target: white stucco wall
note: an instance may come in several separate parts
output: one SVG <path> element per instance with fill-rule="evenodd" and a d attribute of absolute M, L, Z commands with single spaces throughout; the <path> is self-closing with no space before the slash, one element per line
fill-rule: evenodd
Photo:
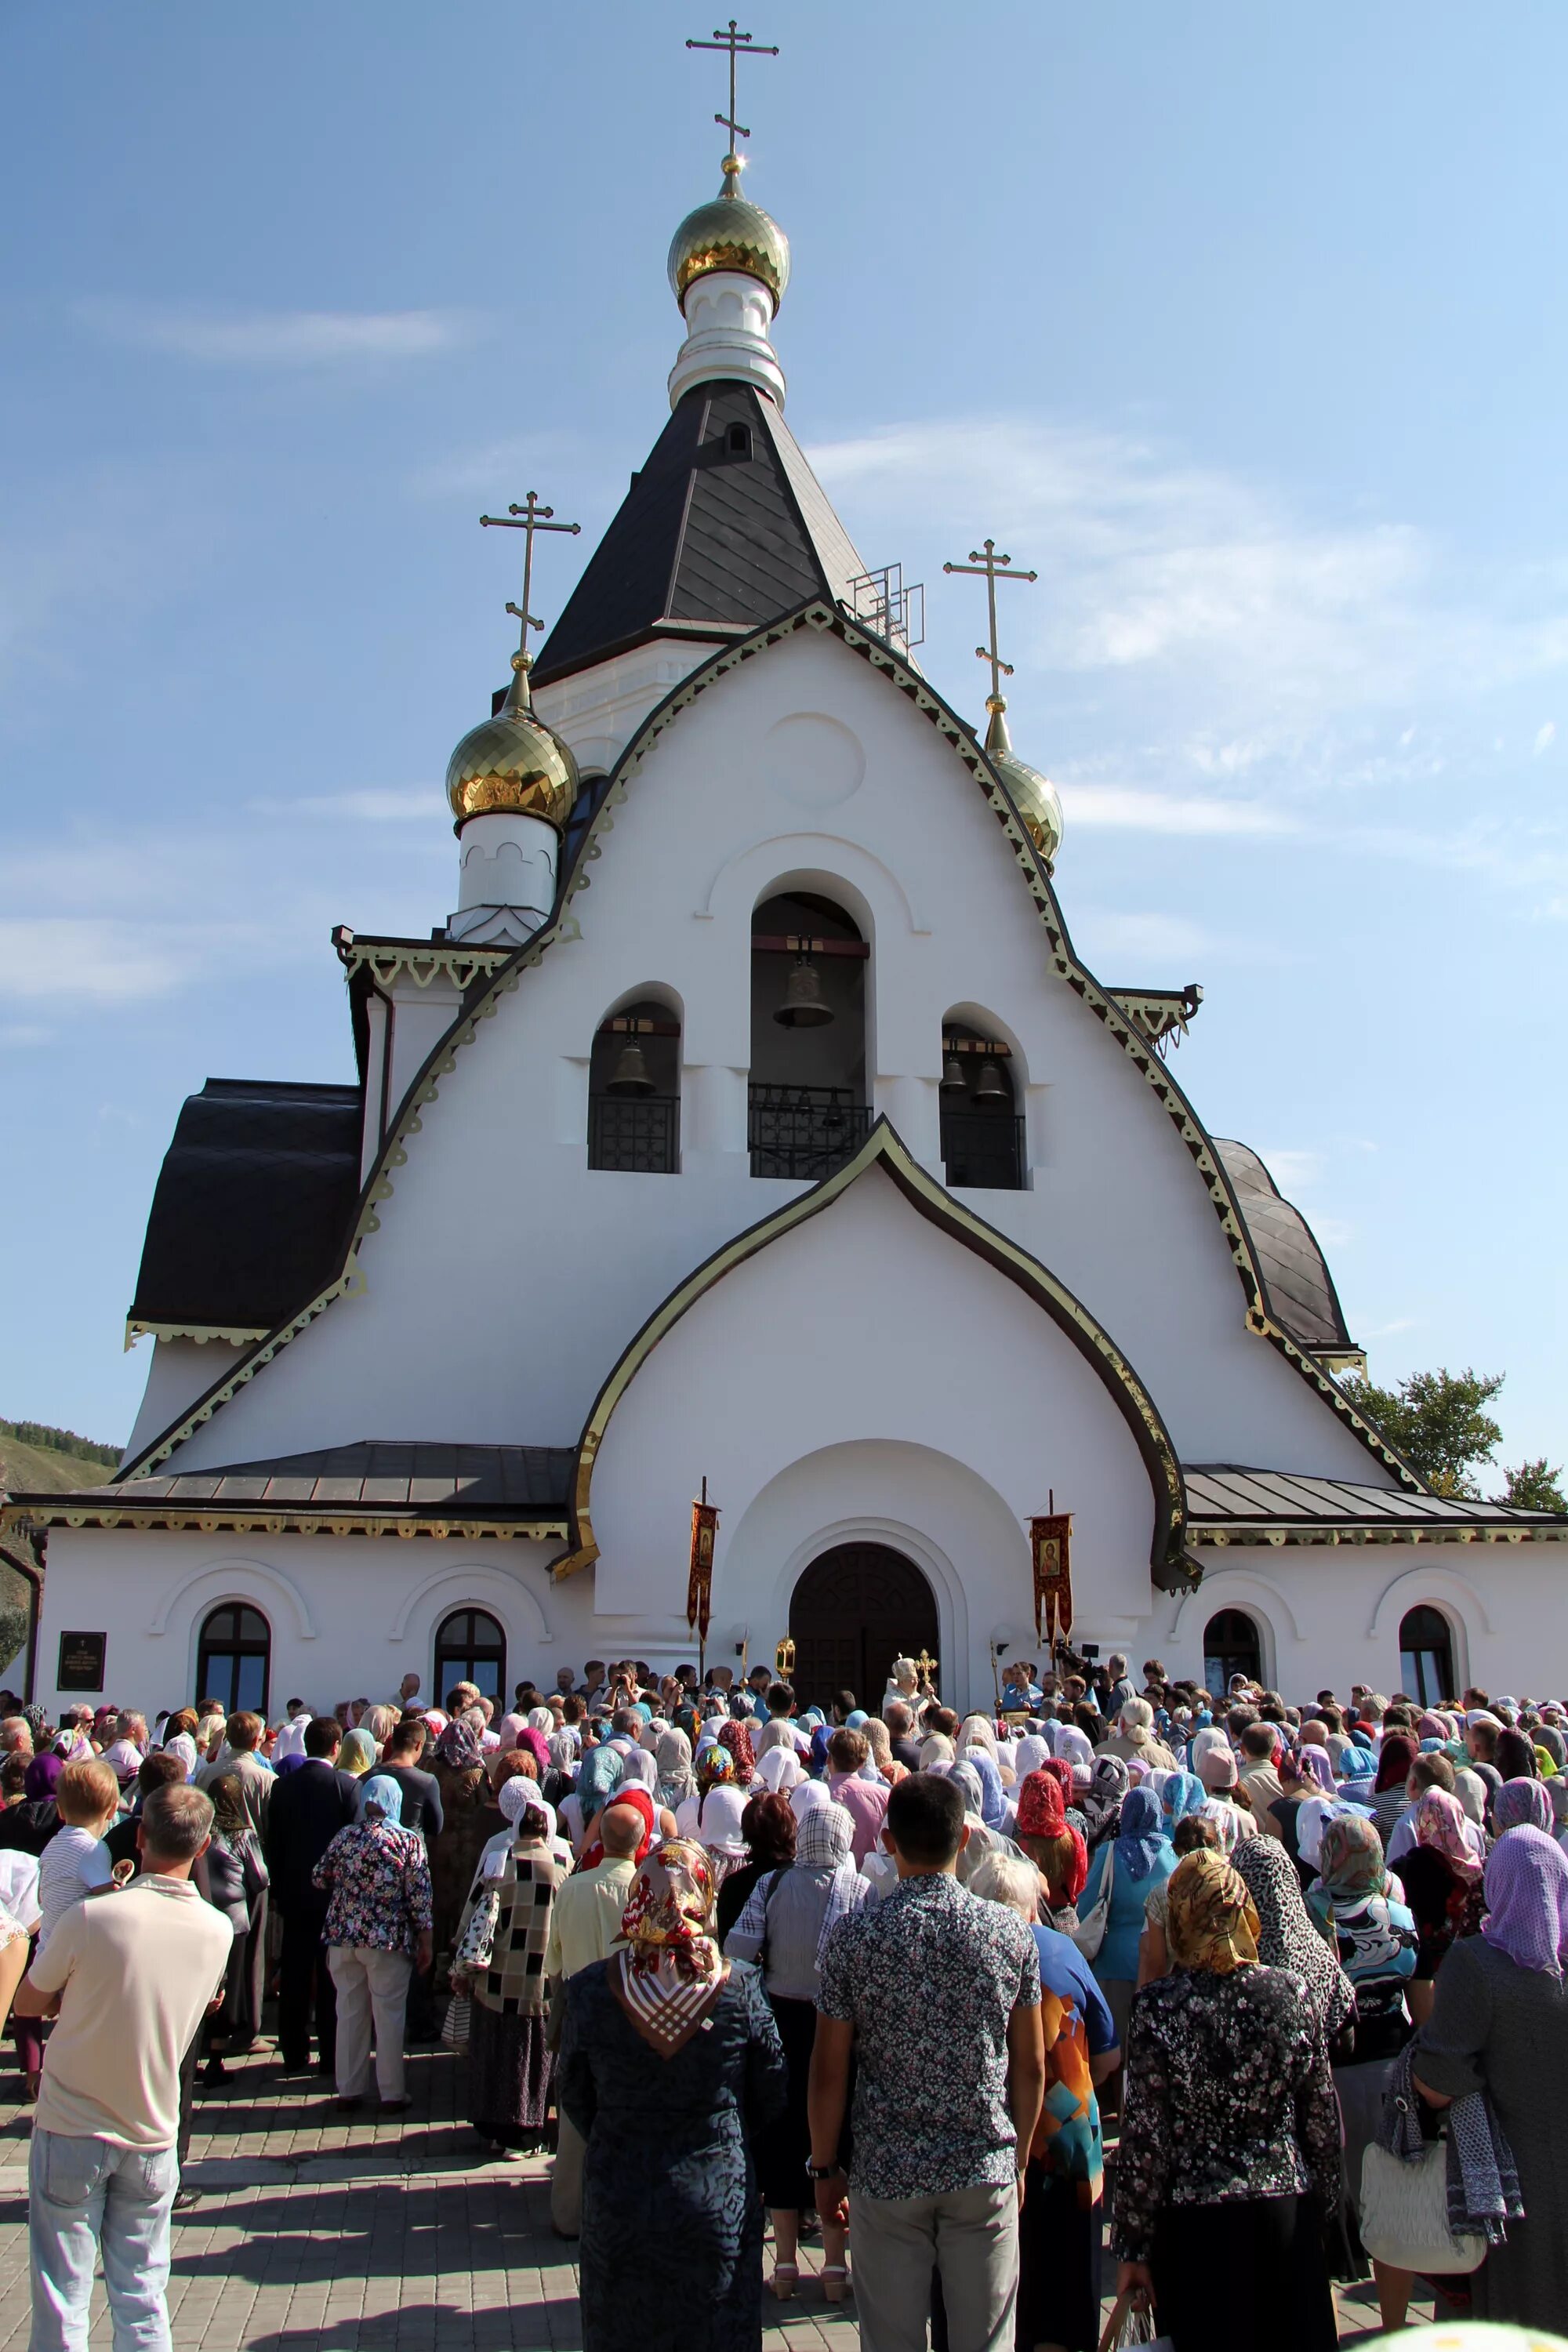
<path fill-rule="evenodd" d="M 838 898 L 870 940 L 868 1045 L 876 1105 L 936 1170 L 942 1015 L 965 1006 L 1014 1039 L 1029 1120 L 1030 1190 L 969 1196 L 1086 1299 L 1152 1388 L 1183 1454 L 1377 1480 L 1376 1465 L 1282 1360 L 1244 1329 L 1242 1293 L 1205 1192 L 1168 1117 L 1125 1055 L 1050 969 L 1045 936 L 995 819 L 952 751 L 897 691 L 836 640 L 804 634 L 752 659 L 684 713 L 649 754 L 574 908 L 583 938 L 552 949 L 445 1076 L 362 1255 L 366 1293 L 336 1304 L 181 1451 L 186 1469 L 370 1437 L 563 1444 L 574 1439 L 599 1384 L 632 1333 L 695 1263 L 800 1188 L 750 1179 L 745 1149 L 752 908 L 792 880 Z M 682 1173 L 660 1178 L 586 1170 L 586 1068 L 594 1031 L 608 1007 L 651 990 L 685 1006 Z M 819 719 L 834 756 L 814 760 L 809 719 Z"/>

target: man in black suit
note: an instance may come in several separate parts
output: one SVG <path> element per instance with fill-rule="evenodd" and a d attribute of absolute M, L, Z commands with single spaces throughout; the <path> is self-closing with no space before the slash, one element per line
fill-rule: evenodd
<path fill-rule="evenodd" d="M 356 1819 L 358 1783 L 335 1767 L 342 1732 L 334 1717 L 317 1717 L 304 1734 L 305 1761 L 278 1780 L 264 1821 L 264 1847 L 274 1900 L 282 1913 L 279 2007 L 279 2047 L 285 2072 L 296 2074 L 309 2070 L 313 1996 L 317 2071 L 331 2075 L 335 2063 L 335 1993 L 321 1944 L 329 1896 L 314 1887 L 310 1874 L 338 1831 Z"/>

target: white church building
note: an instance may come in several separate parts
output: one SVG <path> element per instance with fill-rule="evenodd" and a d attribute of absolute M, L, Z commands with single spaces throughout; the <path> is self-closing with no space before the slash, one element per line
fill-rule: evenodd
<path fill-rule="evenodd" d="M 1011 750 L 997 694 L 979 729 L 917 667 L 896 578 L 868 572 L 792 435 L 773 334 L 789 246 L 727 161 L 723 189 L 677 231 L 669 272 L 687 331 L 668 382 L 670 415 L 552 629 L 450 762 L 457 908 L 420 939 L 337 930 L 357 1078 L 342 1086 L 212 1078 L 184 1105 L 154 1195 L 129 1327 L 153 1343 L 145 1395 L 123 1463 L 101 1488 L 9 1498 L 47 1549 L 36 1695 L 170 1707 L 206 1695 L 267 1708 L 388 1696 L 410 1667 L 437 1694 L 462 1673 L 497 1694 L 595 1659 L 695 1660 L 686 1608 L 690 1505 L 703 1486 L 720 1508 L 707 1663 L 758 1664 L 792 1638 L 803 1695 L 848 1686 L 874 1705 L 895 1654 L 929 1652 L 952 1705 L 989 1699 L 998 1651 L 1037 1656 L 1028 1524 L 1049 1506 L 1072 1515 L 1073 1637 L 1211 1677 L 1245 1666 L 1296 1697 L 1357 1678 L 1435 1697 L 1466 1684 L 1568 1687 L 1567 1521 L 1432 1495 L 1338 1384 L 1361 1360 L 1314 1237 L 1252 1150 L 1207 1132 L 1170 1058 L 1202 992 L 1105 982 L 1076 951 L 1055 876 L 1063 817 L 1052 785 Z"/>

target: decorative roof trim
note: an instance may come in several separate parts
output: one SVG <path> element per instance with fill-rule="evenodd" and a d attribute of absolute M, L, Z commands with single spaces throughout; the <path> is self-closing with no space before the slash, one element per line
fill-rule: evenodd
<path fill-rule="evenodd" d="M 1107 992 L 1123 1013 L 1163 1055 L 1169 1045 L 1179 1045 L 1204 1002 L 1204 990 L 1195 982 L 1179 990 L 1111 988 Z"/>
<path fill-rule="evenodd" d="M 1151 1563 L 1154 1580 L 1169 1591 L 1197 1581 L 1195 1563 L 1184 1563 L 1185 1487 L 1180 1462 L 1152 1397 L 1121 1350 L 1085 1305 L 1037 1259 L 967 1208 L 913 1158 L 886 1117 L 878 1118 L 863 1146 L 841 1169 L 722 1245 L 669 1294 L 627 1346 L 599 1391 L 583 1430 L 573 1486 L 573 1549 L 552 1568 L 557 1580 L 590 1565 L 601 1555 L 591 1528 L 591 1486 L 596 1457 L 614 1412 L 636 1377 L 676 1323 L 726 1275 L 833 1204 L 868 1171 L 879 1167 L 918 1213 L 980 1255 L 1040 1306 L 1091 1366 L 1126 1421 L 1148 1469 L 1155 1507 Z"/>
<path fill-rule="evenodd" d="M 266 1327 L 231 1328 L 155 1322 L 130 1317 L 125 1327 L 124 1349 L 129 1352 L 139 1337 L 150 1336 L 158 1340 L 191 1339 L 200 1346 L 214 1340 L 238 1347 L 247 1345 L 266 1338 Z"/>
<path fill-rule="evenodd" d="M 407 975 L 423 990 L 438 976 L 447 978 L 464 992 L 478 981 L 488 977 L 502 965 L 513 950 L 504 947 L 474 947 L 454 942 L 408 940 L 383 938 L 358 940 L 347 926 L 340 926 L 332 932 L 332 943 L 348 976 L 364 968 L 380 986 L 390 989 L 399 978 Z"/>
<path fill-rule="evenodd" d="M 1272 1522 L 1238 1518 L 1231 1521 L 1191 1520 L 1186 1530 L 1188 1546 L 1218 1549 L 1253 1545 L 1351 1547 L 1450 1544 L 1525 1544 L 1540 1542 L 1568 1542 L 1568 1521 L 1532 1527 L 1526 1523 L 1434 1521 L 1428 1522 L 1387 1522 L 1305 1521 Z"/>
<path fill-rule="evenodd" d="M 1205 1185 L 1247 1300 L 1247 1328 L 1276 1345 L 1372 1454 L 1411 1491 L 1426 1492 L 1422 1481 L 1327 1375 L 1273 1324 L 1265 1310 L 1263 1286 L 1237 1202 L 1206 1131 L 1152 1046 L 1076 957 L 1045 866 L 997 772 L 965 722 L 889 645 L 824 600 L 816 598 L 718 652 L 675 685 L 626 745 L 579 844 L 551 922 L 492 971 L 482 993 L 458 1015 L 411 1080 L 363 1188 L 341 1276 L 285 1322 L 125 1466 L 128 1478 L 163 1462 L 337 1297 L 365 1288 L 356 1253 L 362 1242 L 379 1228 L 378 1204 L 389 1199 L 422 1110 L 437 1097 L 440 1079 L 456 1068 L 456 1055 L 550 946 L 582 938 L 571 903 L 586 887 L 632 776 L 675 719 L 728 673 L 804 629 L 836 635 L 907 697 L 952 747 L 973 777 L 1003 828 L 1046 932 L 1055 972 L 1075 990 L 1132 1060 L 1176 1127 Z"/>
<path fill-rule="evenodd" d="M 14 1496 L 0 1507 L 0 1530 L 11 1530 L 26 1520 L 34 1526 L 238 1535 L 358 1535 L 363 1537 L 428 1537 L 460 1539 L 571 1538 L 570 1524 L 561 1513 L 515 1514 L 505 1519 L 430 1516 L 347 1507 L 336 1511 L 320 1507 L 261 1509 L 174 1502 L 140 1503 L 41 1494 Z"/>

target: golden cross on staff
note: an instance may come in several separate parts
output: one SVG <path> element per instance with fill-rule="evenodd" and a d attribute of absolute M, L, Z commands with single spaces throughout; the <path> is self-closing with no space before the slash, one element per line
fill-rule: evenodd
<path fill-rule="evenodd" d="M 552 507 L 540 505 L 535 490 L 528 490 L 524 505 L 510 504 L 506 517 L 480 516 L 481 526 L 520 529 L 525 533 L 525 554 L 521 605 L 509 601 L 505 611 L 520 620 L 520 652 L 528 663 L 528 628 L 543 629 L 543 621 L 529 613 L 534 533 L 543 530 L 576 535 L 581 531 L 581 524 L 554 522 Z"/>
<path fill-rule="evenodd" d="M 716 122 L 728 128 L 731 134 L 731 152 L 738 139 L 750 139 L 751 131 L 736 121 L 736 58 L 740 52 L 754 57 L 780 55 L 777 46 L 752 46 L 753 35 L 737 32 L 737 20 L 731 19 L 727 34 L 716 28 L 713 38 L 709 41 L 688 39 L 685 45 L 689 50 L 697 49 L 727 51 L 729 62 L 729 114 L 717 113 L 714 118 Z"/>
<path fill-rule="evenodd" d="M 1013 675 L 1013 666 L 1001 660 L 998 653 L 995 583 L 999 578 L 1033 583 L 1038 579 L 1036 571 L 1007 570 L 1013 560 L 1005 553 L 996 555 L 994 541 L 987 537 L 981 551 L 972 551 L 968 564 L 943 563 L 945 574 L 964 574 L 987 578 L 989 628 L 989 646 L 976 646 L 976 657 L 990 663 L 992 676 L 990 709 L 1001 704 L 1000 677 Z"/>

